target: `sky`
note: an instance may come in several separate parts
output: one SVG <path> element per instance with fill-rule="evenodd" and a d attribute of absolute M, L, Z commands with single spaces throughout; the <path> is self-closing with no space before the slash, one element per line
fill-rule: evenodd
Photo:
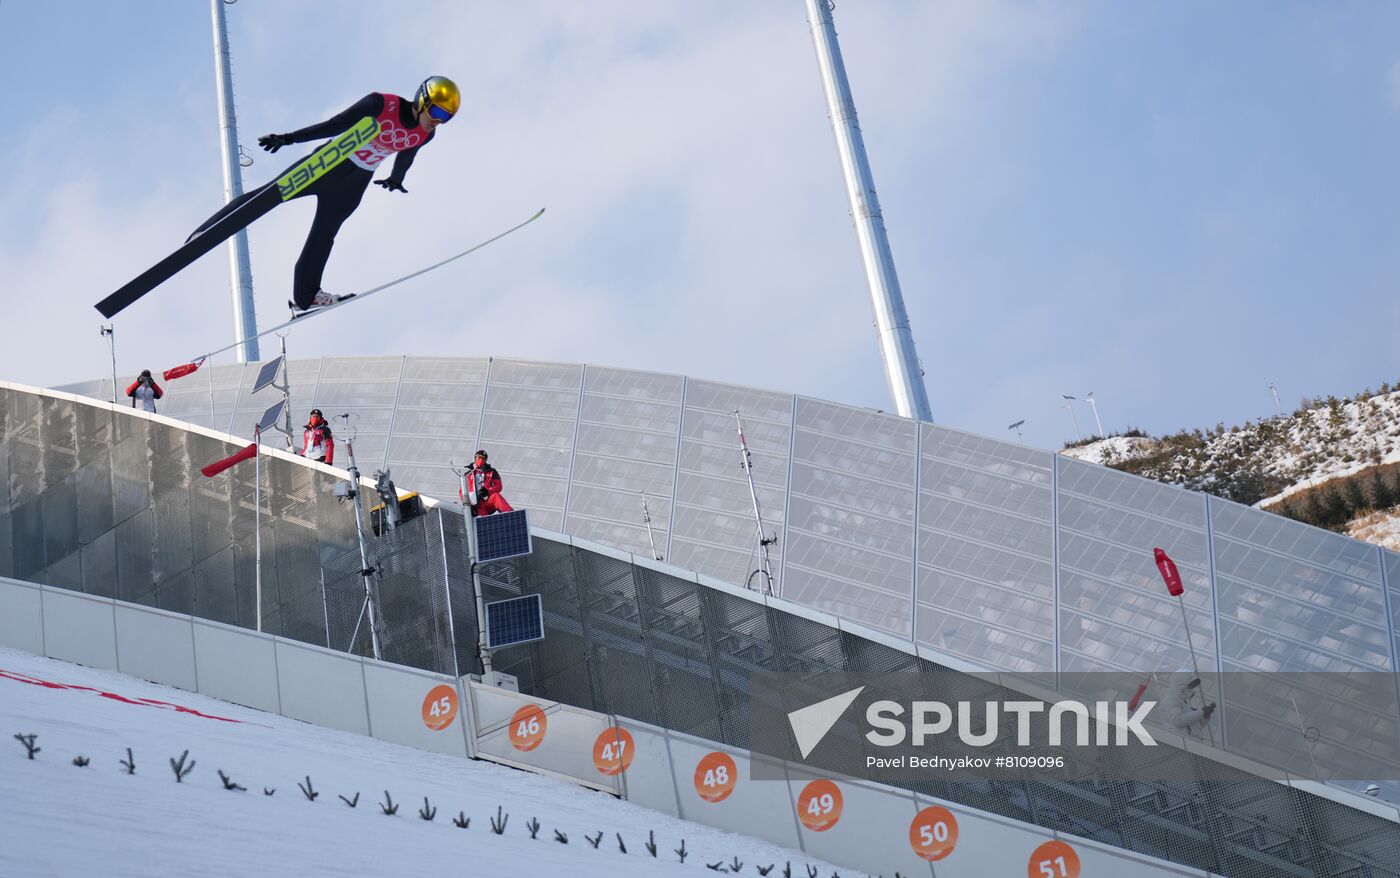
<path fill-rule="evenodd" d="M 1027 444 L 1054 449 L 1077 434 L 1059 394 L 1094 395 L 1105 432 L 1137 427 L 1154 434 L 1272 415 L 1271 381 L 1288 411 L 1305 396 L 1345 395 L 1399 379 L 1400 277 L 1400 5 L 1370 2 L 1005 2 L 998 0 L 870 0 L 837 3 L 834 17 L 936 423 L 1004 439 L 1018 419 Z M 226 7 L 247 188 L 265 183 L 315 144 L 266 156 L 255 138 L 320 122 L 372 90 L 410 94 L 427 74 L 450 75 L 463 89 L 463 109 L 420 154 L 399 195 L 373 187 L 341 232 L 324 278 L 330 292 L 360 291 L 439 260 L 547 208 L 540 222 L 464 260 L 296 329 L 287 340 L 291 358 L 387 354 L 514 357 L 657 370 L 893 410 L 802 2 L 400 2 L 239 0 Z M 0 294 L 4 309 L 0 379 L 49 387 L 110 374 L 110 356 L 93 304 L 178 246 L 223 200 L 209 3 L 0 2 L 0 77 L 20 107 L 0 145 Z M 221 247 L 115 318 L 118 374 L 164 369 L 233 341 L 228 255 Z M 308 198 L 279 208 L 249 229 L 259 325 L 283 321 L 293 266 L 315 209 Z M 1092 410 L 1078 402 L 1078 429 L 1096 433 Z"/>

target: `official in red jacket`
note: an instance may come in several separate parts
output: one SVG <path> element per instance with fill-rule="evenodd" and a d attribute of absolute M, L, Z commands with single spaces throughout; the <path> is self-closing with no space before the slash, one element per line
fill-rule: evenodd
<path fill-rule="evenodd" d="M 156 413 L 155 401 L 163 398 L 163 391 L 153 379 L 150 370 L 143 370 L 137 380 L 127 388 L 126 395 L 132 399 L 132 406 L 137 407 L 139 402 L 140 406 L 145 412 Z"/>
<path fill-rule="evenodd" d="M 304 446 L 301 453 L 308 459 L 325 463 L 332 466 L 335 446 L 331 430 L 319 409 L 312 409 L 308 422 L 304 428 Z"/>
<path fill-rule="evenodd" d="M 478 450 L 475 455 L 474 464 L 469 474 L 469 484 L 475 487 L 477 497 L 476 504 L 472 507 L 474 516 L 488 515 L 494 512 L 511 512 L 513 508 L 502 495 L 502 480 L 497 470 L 487 463 L 488 457 L 486 450 Z"/>

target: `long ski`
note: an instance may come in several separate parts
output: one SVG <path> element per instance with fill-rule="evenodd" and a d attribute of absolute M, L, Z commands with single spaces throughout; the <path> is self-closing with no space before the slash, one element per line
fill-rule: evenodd
<path fill-rule="evenodd" d="M 287 321 L 195 358 L 193 362 L 201 362 L 207 358 L 241 346 L 249 341 L 275 333 L 294 325 L 298 326 L 314 317 L 363 300 L 374 294 L 441 267 L 472 253 L 530 224 L 543 215 L 545 209 L 541 208 L 528 219 L 478 244 L 431 265 L 367 290 L 345 296 L 334 303 L 316 308 L 298 315 Z"/>

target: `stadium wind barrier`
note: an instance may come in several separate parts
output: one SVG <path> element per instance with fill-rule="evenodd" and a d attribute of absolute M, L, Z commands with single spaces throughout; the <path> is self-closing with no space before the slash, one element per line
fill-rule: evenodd
<path fill-rule="evenodd" d="M 1086 840 L 1044 832 L 1004 818 L 875 784 L 829 780 L 788 767 L 787 782 L 751 781 L 748 752 L 644 724 L 459 679 L 390 664 L 162 610 L 11 579 L 0 579 L 0 645 L 131 675 L 313 723 L 447 755 L 473 756 L 541 773 L 614 794 L 683 819 L 765 839 L 853 869 L 945 878 L 1019 874 L 1039 859 L 1053 869 L 1065 857 L 1084 876 L 1207 876 L 1205 871 L 1183 868 Z M 922 829 L 934 847 L 916 846 Z"/>
<path fill-rule="evenodd" d="M 546 638 L 496 652 L 494 668 L 518 677 L 521 692 L 541 710 L 502 728 L 505 706 L 459 678 L 477 671 L 475 611 L 461 515 L 439 506 L 375 542 L 383 656 L 391 664 L 368 661 L 369 637 L 356 624 L 364 593 L 352 514 L 329 491 L 345 474 L 277 451 L 263 456 L 263 634 L 254 633 L 254 470 L 246 465 L 204 480 L 197 467 L 235 451 L 237 441 L 187 424 L 69 395 L 0 384 L 0 574 L 45 585 L 5 584 L 0 623 L 4 643 L 72 661 L 130 671 L 244 704 L 407 744 L 526 765 L 607 789 L 612 777 L 597 767 L 625 757 L 628 747 L 610 721 L 632 732 L 634 761 L 667 752 L 668 765 L 618 767 L 617 788 L 640 801 L 663 802 L 668 774 L 677 814 L 790 842 L 857 868 L 878 855 L 900 863 L 921 826 L 891 822 L 904 806 L 934 801 L 968 827 L 990 820 L 1008 837 L 1042 840 L 1029 852 L 1018 840 L 984 855 L 1009 857 L 1036 874 L 1030 853 L 1056 840 L 1086 857 L 1153 857 L 1179 864 L 1176 874 L 1400 876 L 1400 837 L 1394 811 L 1301 782 L 1279 783 L 1241 771 L 1230 781 L 1060 783 L 1028 776 L 1016 781 L 921 781 L 900 789 L 807 778 L 791 769 L 787 784 L 748 784 L 725 810 L 695 791 L 695 778 L 747 777 L 749 677 L 760 672 L 959 671 L 967 666 L 855 624 L 612 550 L 536 530 L 533 555 L 480 567 L 487 600 L 538 593 L 544 601 Z M 977 833 L 969 828 L 958 849 L 932 864 L 935 875 L 997 874 L 961 864 Z M 516 747 L 553 723 L 570 727 L 568 748 Z M 1184 777 L 1216 756 L 1169 748 Z M 781 820 L 752 822 L 743 809 L 782 801 Z M 704 771 L 686 743 L 734 759 Z M 483 729 L 470 715 L 475 703 L 491 703 L 493 722 Z M 597 754 L 576 749 L 594 731 Z"/>

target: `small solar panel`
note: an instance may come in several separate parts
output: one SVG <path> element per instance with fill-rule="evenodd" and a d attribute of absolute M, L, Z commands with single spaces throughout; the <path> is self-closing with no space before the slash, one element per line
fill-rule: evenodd
<path fill-rule="evenodd" d="M 487 623 L 488 647 L 493 649 L 544 639 L 541 595 L 534 594 L 486 604 L 485 608 Z"/>
<path fill-rule="evenodd" d="M 257 428 L 258 432 L 265 432 L 274 426 L 281 415 L 286 401 L 282 400 L 267 409 L 258 423 Z"/>
<path fill-rule="evenodd" d="M 283 358 L 279 355 L 278 357 L 262 366 L 254 383 L 252 392 L 255 393 L 268 386 L 272 385 L 276 380 Z"/>
<path fill-rule="evenodd" d="M 476 530 L 477 562 L 486 562 L 531 554 L 532 548 L 526 509 L 509 512 L 491 514 L 473 519 Z"/>

